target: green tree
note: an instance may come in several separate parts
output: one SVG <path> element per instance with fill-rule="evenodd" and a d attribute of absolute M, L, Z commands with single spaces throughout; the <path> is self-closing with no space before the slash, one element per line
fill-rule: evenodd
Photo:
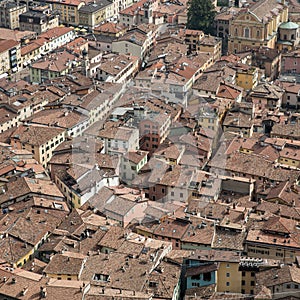
<path fill-rule="evenodd" d="M 215 8 L 211 0 L 188 0 L 187 27 L 188 29 L 201 30 L 205 33 L 208 34 L 213 34 L 214 30 L 214 18 L 216 14 Z"/>

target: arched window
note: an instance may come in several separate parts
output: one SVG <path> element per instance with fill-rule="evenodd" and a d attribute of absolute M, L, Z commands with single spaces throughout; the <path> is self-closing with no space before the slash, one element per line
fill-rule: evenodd
<path fill-rule="evenodd" d="M 238 34 L 238 30 L 239 29 L 235 28 L 235 36 L 239 35 Z"/>
<path fill-rule="evenodd" d="M 294 40 L 295 39 L 295 35 L 293 33 L 291 36 L 291 40 Z"/>
<path fill-rule="evenodd" d="M 260 36 L 260 30 L 257 30 L 256 35 L 257 38 L 261 37 Z"/>
<path fill-rule="evenodd" d="M 244 30 L 244 37 L 249 38 L 250 36 L 250 30 L 247 26 Z"/>

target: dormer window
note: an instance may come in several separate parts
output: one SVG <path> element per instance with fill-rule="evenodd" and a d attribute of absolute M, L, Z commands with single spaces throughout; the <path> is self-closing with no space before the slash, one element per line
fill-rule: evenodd
<path fill-rule="evenodd" d="M 106 274 L 101 274 L 95 273 L 93 277 L 93 280 L 96 281 L 109 282 L 110 280 L 110 276 Z"/>

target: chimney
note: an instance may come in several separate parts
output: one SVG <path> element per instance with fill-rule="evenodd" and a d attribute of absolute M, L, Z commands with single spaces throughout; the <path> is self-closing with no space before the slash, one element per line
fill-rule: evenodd
<path fill-rule="evenodd" d="M 46 287 L 40 287 L 40 294 L 41 298 L 46 298 L 47 294 Z"/>
<path fill-rule="evenodd" d="M 24 296 L 25 296 L 28 290 L 28 287 L 24 287 L 21 293 L 23 297 Z"/>

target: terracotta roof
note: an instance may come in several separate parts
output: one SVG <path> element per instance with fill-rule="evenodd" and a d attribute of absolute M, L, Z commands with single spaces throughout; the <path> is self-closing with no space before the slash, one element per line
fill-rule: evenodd
<path fill-rule="evenodd" d="M 219 267 L 217 263 L 213 263 L 209 264 L 202 265 L 195 267 L 191 267 L 187 268 L 186 272 L 185 277 L 190 277 L 195 275 L 199 275 L 200 274 L 213 272 L 218 270 L 218 266 Z"/>
<path fill-rule="evenodd" d="M 136 150 L 138 151 L 130 151 L 123 156 L 128 159 L 130 161 L 136 164 L 140 163 L 145 157 L 146 155 L 147 157 L 148 152 L 146 151 Z"/>
<path fill-rule="evenodd" d="M 69 129 L 87 120 L 88 118 L 89 117 L 83 115 L 76 111 L 65 109 L 47 109 L 36 113 L 34 115 L 27 119 L 28 122 L 39 124 L 62 128 Z"/>
<path fill-rule="evenodd" d="M 76 253 L 68 252 L 66 252 L 62 254 L 57 254 L 53 256 L 48 264 L 44 270 L 45 273 L 50 275 L 51 274 L 56 274 L 71 275 L 75 275 L 79 277 L 80 274 L 84 263 L 85 257 L 84 255 Z"/>
<path fill-rule="evenodd" d="M 115 55 L 111 54 L 109 55 L 103 56 L 102 59 L 101 63 L 98 68 L 98 69 L 107 73 L 110 75 L 116 75 L 122 72 L 130 66 L 128 65 L 134 64 L 138 59 L 137 57 L 121 54 Z"/>
<path fill-rule="evenodd" d="M 118 226 L 112 226 L 107 232 L 104 236 L 100 241 L 98 245 L 101 247 L 111 248 L 116 250 L 117 249 L 120 247 L 125 240 L 124 235 L 126 232 L 127 231 L 123 228 Z"/>
<path fill-rule="evenodd" d="M 8 201 L 12 198 L 13 199 L 17 199 L 30 193 L 48 196 L 58 197 L 63 199 L 64 197 L 58 189 L 55 184 L 48 180 L 34 179 L 24 177 L 19 178 L 15 181 L 10 182 L 5 185 L 5 193 L 0 195 L 0 203 L 2 204 Z"/>
<path fill-rule="evenodd" d="M 294 266 L 288 266 L 286 265 L 281 268 L 273 268 L 269 270 L 264 271 L 256 273 L 256 280 L 258 285 L 263 285 L 269 287 L 277 286 L 286 283 L 294 282 L 295 283 L 300 284 L 300 270 L 298 267 Z"/>
<path fill-rule="evenodd" d="M 297 208 L 288 206 L 286 205 L 279 204 L 266 201 L 261 201 L 261 203 L 256 206 L 256 210 L 264 213 L 268 212 L 288 218 L 292 218 L 296 220 L 300 220 L 300 212 Z"/>
<path fill-rule="evenodd" d="M 64 129 L 53 128 L 40 126 L 24 126 L 20 125 L 14 132 L 11 136 L 12 140 L 13 139 L 19 140 L 21 143 L 40 146 L 50 141 L 55 137 L 56 137 L 64 132 Z"/>
<path fill-rule="evenodd" d="M 147 36 L 146 34 L 141 32 L 142 31 L 127 31 L 121 38 L 120 36 L 116 42 L 116 43 L 120 41 L 127 41 L 125 42 L 136 44 L 140 46 L 144 45 L 145 41 L 147 40 Z"/>
<path fill-rule="evenodd" d="M 133 16 L 136 13 L 143 15 L 144 13 L 143 5 L 149 1 L 150 0 L 141 0 L 137 2 L 132 4 L 132 5 L 119 12 L 120 15 L 129 15 Z"/>
<path fill-rule="evenodd" d="M 238 87 L 227 85 L 229 84 L 223 84 L 221 83 L 218 89 L 218 91 L 216 95 L 218 97 L 225 98 L 229 99 L 236 100 L 238 96 L 240 96 L 242 92 L 242 89 Z"/>
<path fill-rule="evenodd" d="M 5 37 L 5 40 L 12 40 L 16 41 L 21 42 L 22 39 L 27 38 L 33 38 L 37 36 L 36 32 L 32 31 L 24 31 L 14 30 L 6 28 L 0 28 L 0 34 L 1 38 Z"/>
<path fill-rule="evenodd" d="M 12 40 L 0 40 L 0 53 L 4 52 L 10 49 L 19 45 L 19 42 Z"/>
<path fill-rule="evenodd" d="M 98 32 L 109 33 L 115 34 L 117 33 L 124 30 L 124 27 L 121 26 L 121 24 L 109 22 L 105 22 L 105 23 L 95 27 L 94 30 L 95 32 L 100 31 Z"/>
<path fill-rule="evenodd" d="M 250 11 L 262 21 L 265 22 L 267 22 L 269 18 L 270 18 L 275 15 L 278 15 L 279 11 L 282 11 L 284 5 L 274 0 L 263 0 L 265 1 L 261 1 L 254 3 L 254 5 L 250 7 Z"/>
<path fill-rule="evenodd" d="M 30 43 L 22 47 L 21 48 L 21 55 L 24 56 L 29 53 L 30 53 L 35 50 L 39 49 L 42 46 L 36 43 Z"/>
<path fill-rule="evenodd" d="M 74 28 L 66 27 L 60 27 L 60 26 L 48 30 L 48 31 L 43 33 L 38 36 L 41 38 L 47 38 L 45 39 L 51 40 L 62 36 L 74 30 L 72 29 Z M 77 1 L 75 0 L 70 0 L 73 1 Z M 66 3 L 65 1 L 64 4 Z"/>
<path fill-rule="evenodd" d="M 246 233 L 245 232 L 237 231 L 233 231 L 221 229 L 216 229 L 214 240 L 212 244 L 212 247 L 216 249 L 222 249 L 238 251 L 243 251 L 244 247 L 244 241 L 246 237 Z"/>
<path fill-rule="evenodd" d="M 43 70 L 48 70 L 54 72 L 61 72 L 69 68 L 69 65 L 70 61 L 74 61 L 75 60 L 75 56 L 67 51 L 57 53 L 48 55 L 38 61 L 33 63 L 30 67 Z"/>
<path fill-rule="evenodd" d="M 118 217 L 116 216 L 121 216 L 120 221 L 122 221 L 122 218 L 126 216 L 129 211 L 135 207 L 137 203 L 123 198 L 121 197 L 115 197 L 113 200 L 107 203 L 106 204 L 104 208 L 104 212 L 109 218 L 112 213 L 112 218 L 114 219 Z"/>
<path fill-rule="evenodd" d="M 279 181 L 279 182 L 288 180 L 289 177 L 292 183 L 293 182 L 298 179 L 300 175 L 299 171 L 285 169 L 280 167 L 275 166 L 275 164 L 267 159 L 254 154 L 246 154 L 238 152 L 234 152 L 226 158 L 219 156 L 215 156 L 209 163 L 210 166 L 219 168 L 223 167 L 227 170 L 230 170 L 236 172 L 248 174 L 264 178 L 271 180 Z"/>

